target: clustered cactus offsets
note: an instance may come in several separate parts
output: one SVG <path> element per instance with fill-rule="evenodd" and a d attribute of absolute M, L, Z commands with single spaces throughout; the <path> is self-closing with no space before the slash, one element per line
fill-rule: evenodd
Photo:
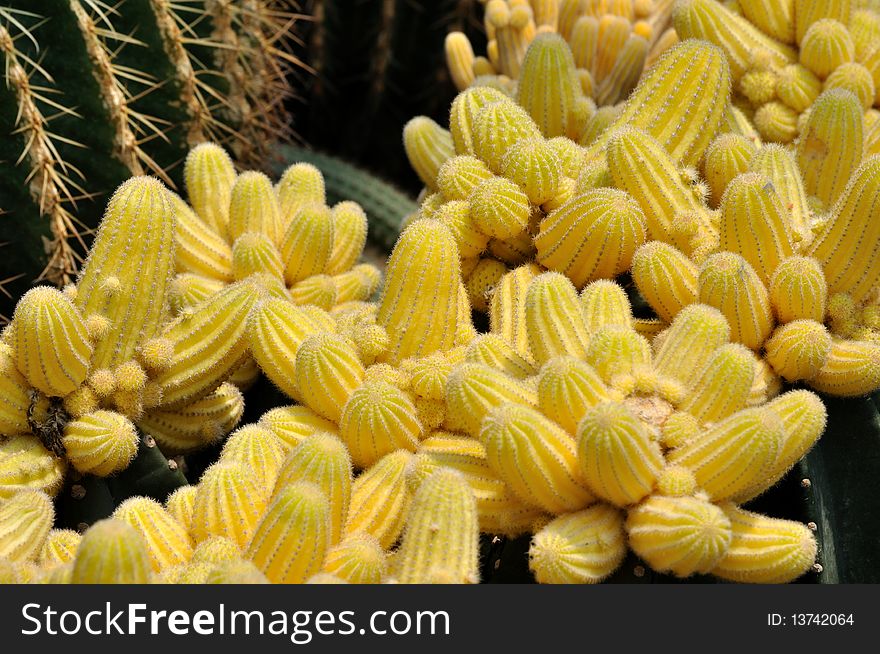
<path fill-rule="evenodd" d="M 508 46 L 524 48 L 514 100 L 505 80 L 465 88 L 452 104 L 449 129 L 416 117 L 403 132 L 407 155 L 428 189 L 418 211 L 408 218 L 387 262 L 384 285 L 376 268 L 358 262 L 366 237 L 366 214 L 351 201 L 327 207 L 322 175 L 310 164 L 294 164 L 274 184 L 259 172 L 236 173 L 225 150 L 207 142 L 190 151 L 184 167 L 188 203 L 153 179 L 136 177 L 117 191 L 79 281 L 62 292 L 39 287 L 22 298 L 4 335 L 0 470 L 0 575 L 7 581 L 181 583 L 473 583 L 480 580 L 479 534 L 530 538 L 528 565 L 539 583 L 595 583 L 610 577 L 630 550 L 655 571 L 686 578 L 703 573 L 733 582 L 791 582 L 818 565 L 815 527 L 758 513 L 750 503 L 778 483 L 818 441 L 826 427 L 826 407 L 813 391 L 783 385 L 797 380 L 829 395 L 863 395 L 880 387 L 880 231 L 874 219 L 880 196 L 880 162 L 864 144 L 867 118 L 856 94 L 831 87 L 818 96 L 793 144 L 765 143 L 730 88 L 742 78 L 725 47 L 684 35 L 650 66 L 624 103 L 604 115 L 586 100 L 568 40 L 551 33 L 592 2 L 493 2 L 486 8 L 537 34 L 490 33 L 490 56 Z M 67 465 L 103 476 L 125 467 L 142 432 L 171 455 L 222 442 L 222 451 L 196 484 L 179 488 L 166 498 L 128 497 L 83 534 L 54 527 L 51 500 Z M 262 372 L 291 401 L 240 427 L 243 393 Z M 655 317 L 634 317 L 632 299 L 614 278 L 625 273 Z M 600 16 L 596 57 L 613 38 L 631 36 Z M 819 23 L 836 3 L 796 3 L 800 16 Z M 489 331 L 476 330 L 473 310 L 489 314 Z M 700 3 L 678 0 L 672 21 Z M 648 3 L 632 3 L 632 18 L 650 15 Z"/>
<path fill-rule="evenodd" d="M 262 165 L 275 141 L 289 139 L 291 130 L 283 102 L 294 94 L 286 75 L 298 62 L 290 53 L 289 30 L 298 17 L 291 4 L 265 0 L 6 0 L 0 8 L 0 140 L 0 239 L 5 265 L 0 276 L 9 295 L 0 302 L 0 315 L 11 316 L 12 298 L 19 296 L 36 280 L 61 285 L 72 282 L 111 192 L 127 177 L 150 174 L 182 189 L 182 162 L 189 148 L 207 139 L 222 143 L 242 165 Z"/>

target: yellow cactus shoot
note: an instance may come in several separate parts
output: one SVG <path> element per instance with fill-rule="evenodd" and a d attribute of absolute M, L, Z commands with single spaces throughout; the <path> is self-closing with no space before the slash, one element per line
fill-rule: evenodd
<path fill-rule="evenodd" d="M 578 510 L 592 503 L 595 498 L 588 489 L 580 472 L 575 442 L 564 430 L 534 409 L 508 402 L 492 410 L 483 422 L 480 437 L 486 448 L 489 465 L 521 500 L 555 514 Z"/>
<path fill-rule="evenodd" d="M 70 463 L 80 472 L 106 476 L 125 469 L 134 457 L 138 449 L 139 437 L 134 424 L 126 417 L 113 411 L 98 410 L 66 424 L 62 440 Z"/>
<path fill-rule="evenodd" d="M 336 429 L 334 423 L 320 416 L 306 406 L 293 405 L 277 407 L 265 413 L 259 420 L 259 424 L 271 430 L 280 440 L 282 444 L 288 452 L 294 448 L 307 438 L 317 432 L 332 432 Z"/>
<path fill-rule="evenodd" d="M 625 405 L 613 402 L 605 402 L 588 411 L 577 427 L 578 457 L 582 473 L 589 487 L 599 498 L 621 507 L 637 503 L 651 492 L 664 463 L 660 448 L 651 438 L 645 426 Z"/>
<path fill-rule="evenodd" d="M 626 529 L 630 547 L 655 570 L 662 572 L 668 571 L 680 577 L 687 577 L 696 573 L 707 573 L 714 569 L 729 550 L 733 539 L 731 521 L 719 507 L 700 497 L 670 497 L 659 495 L 652 495 L 637 507 L 629 511 L 626 520 Z"/>
<path fill-rule="evenodd" d="M 43 492 L 32 489 L 23 489 L 0 502 L 0 557 L 16 562 L 22 562 L 35 559 L 41 550 L 53 524 L 55 515 L 51 499 Z"/>
<path fill-rule="evenodd" d="M 286 229 L 292 218 L 303 204 L 310 203 L 326 204 L 326 191 L 323 176 L 319 169 L 309 163 L 295 163 L 285 170 L 276 186 L 276 190 L 281 210 L 283 228 Z"/>
<path fill-rule="evenodd" d="M 281 211 L 276 194 L 270 179 L 262 173 L 254 171 L 247 171 L 238 176 L 232 188 L 229 209 L 228 239 L 233 243 L 244 234 L 250 232 L 264 234 L 273 244 L 280 245 L 282 233 Z"/>
<path fill-rule="evenodd" d="M 327 553 L 323 568 L 324 572 L 335 575 L 349 583 L 356 584 L 379 584 L 387 573 L 388 557 L 376 538 L 367 534 L 360 533 L 347 538 L 331 549 Z"/>
<path fill-rule="evenodd" d="M 686 411 L 699 420 L 706 423 L 719 421 L 746 407 L 756 376 L 756 362 L 755 355 L 743 345 L 733 343 L 722 346 L 712 353 L 705 366 L 693 382 L 685 400 L 680 406 L 681 411 Z"/>
<path fill-rule="evenodd" d="M 19 491 L 27 489 L 41 490 L 51 497 L 59 491 L 63 482 L 66 466 L 64 459 L 55 456 L 43 446 L 39 439 L 29 434 L 5 437 L 0 442 L 0 501 L 7 499 Z"/>
<path fill-rule="evenodd" d="M 304 583 L 307 579 L 321 570 L 330 542 L 330 504 L 325 494 L 316 485 L 306 482 L 289 484 L 281 491 L 269 507 L 257 526 L 255 532 L 246 549 L 246 555 L 266 576 L 273 583 Z"/>
<path fill-rule="evenodd" d="M 832 18 L 823 18 L 812 23 L 806 31 L 800 41 L 799 63 L 811 71 L 819 78 L 824 79 L 841 65 L 854 61 L 855 57 L 855 46 L 851 36 L 844 23 Z"/>
<path fill-rule="evenodd" d="M 438 173 L 443 163 L 456 154 L 451 133 L 443 128 L 430 118 L 423 116 L 419 116 L 412 119 L 404 126 L 403 137 L 406 154 L 413 169 L 425 185 L 432 190 L 436 190 Z"/>
<path fill-rule="evenodd" d="M 707 149 L 703 163 L 703 172 L 710 189 L 710 196 L 712 207 L 718 206 L 727 185 L 738 175 L 748 171 L 750 161 L 756 152 L 756 145 L 749 139 L 739 134 L 725 133 L 715 138 Z"/>
<path fill-rule="evenodd" d="M 855 397 L 869 394 L 880 388 L 880 344 L 875 342 L 846 340 L 833 340 L 825 365 L 819 370 L 818 374 L 809 380 L 809 384 L 817 390 L 831 395 Z"/>
<path fill-rule="evenodd" d="M 538 261 L 548 268 L 565 274 L 578 289 L 594 279 L 612 278 L 630 268 L 635 250 L 645 243 L 647 232 L 647 222 L 641 208 L 628 193 L 615 189 L 599 188 L 577 195 L 542 220 L 539 233 L 535 238 Z"/>
<path fill-rule="evenodd" d="M 359 475 L 353 483 L 346 532 L 346 536 L 362 532 L 370 534 L 377 538 L 384 549 L 390 549 L 398 539 L 403 530 L 411 499 L 406 480 L 406 470 L 413 457 L 412 453 L 405 450 L 399 450 L 387 455 Z"/>
<path fill-rule="evenodd" d="M 806 525 L 797 522 L 772 518 L 744 510 L 729 503 L 723 510 L 731 524 L 732 538 L 726 554 L 711 571 L 712 574 L 726 580 L 749 583 L 788 583 L 805 574 L 814 564 L 818 549 L 815 537 Z"/>
<path fill-rule="evenodd" d="M 333 230 L 333 245 L 331 253 L 323 272 L 330 275 L 336 275 L 346 272 L 355 265 L 363 250 L 366 241 L 368 226 L 367 216 L 361 206 L 354 202 L 344 201 L 337 204 L 332 208 Z"/>
<path fill-rule="evenodd" d="M 267 491 L 274 487 L 279 471 L 287 453 L 287 449 L 273 431 L 264 426 L 257 424 L 248 424 L 239 428 L 226 439 L 221 452 L 220 461 L 239 463 L 252 470 L 264 486 Z"/>
<path fill-rule="evenodd" d="M 160 504 L 154 500 L 144 497 L 134 497 L 125 501 L 116 508 L 112 517 L 128 524 L 138 531 L 143 538 L 153 570 L 158 572 L 167 567 L 186 563 L 192 556 L 193 545 L 192 540 L 184 527 Z"/>
<path fill-rule="evenodd" d="M 52 529 L 48 534 L 37 559 L 40 566 L 47 570 L 70 563 L 74 558 L 81 539 L 81 534 L 71 529 Z"/>
<path fill-rule="evenodd" d="M 777 328 L 765 345 L 766 359 L 777 374 L 789 381 L 808 380 L 816 376 L 828 360 L 832 346 L 832 338 L 825 326 L 813 320 L 801 319 L 792 321 Z"/>
<path fill-rule="evenodd" d="M 236 462 L 220 462 L 209 467 L 201 477 L 193 505 L 192 524 L 190 532 L 197 543 L 214 536 L 225 536 L 242 548 L 246 545 L 254 531 L 255 527 L 267 504 L 267 491 L 249 469 Z"/>
<path fill-rule="evenodd" d="M 626 553 L 626 543 L 622 516 L 619 511 L 605 504 L 598 504 L 584 510 L 559 516 L 550 522 L 533 536 L 529 550 L 529 566 L 539 583 L 570 584 L 574 583 L 587 584 L 600 583 L 620 566 Z"/>
<path fill-rule="evenodd" d="M 698 301 L 698 268 L 687 256 L 669 244 L 658 241 L 651 241 L 638 249 L 633 256 L 632 275 L 640 293 L 663 321 L 670 323 L 683 308 Z"/>
<path fill-rule="evenodd" d="M 295 381 L 299 397 L 303 398 L 304 403 L 320 415 L 335 422 L 339 421 L 346 403 L 354 391 L 362 382 L 364 375 L 364 369 L 356 351 L 348 340 L 334 334 L 321 333 L 309 337 L 304 340 L 296 354 L 294 369 Z"/>
<path fill-rule="evenodd" d="M 485 364 L 491 367 L 502 371 L 518 380 L 523 380 L 536 374 L 537 370 L 530 358 L 524 357 L 519 353 L 505 340 L 497 334 L 490 333 L 477 336 L 468 346 L 465 356 L 466 361 Z"/>
<path fill-rule="evenodd" d="M 508 98 L 484 106 L 476 116 L 473 135 L 475 153 L 494 173 L 501 173 L 503 158 L 508 149 L 521 139 L 541 138 L 540 130 L 526 110 Z"/>
<path fill-rule="evenodd" d="M 587 349 L 589 338 L 583 313 L 580 307 L 576 290 L 571 281 L 560 273 L 548 272 L 540 275 L 529 283 L 525 301 L 525 319 L 530 349 L 537 363 L 542 364 L 554 356 L 564 355 L 583 356 Z"/>
<path fill-rule="evenodd" d="M 730 328 L 724 316 L 718 310 L 704 304 L 695 304 L 687 307 L 679 313 L 663 336 L 655 355 L 654 362 L 658 372 L 675 378 L 689 386 L 703 368 L 708 357 L 719 347 L 730 341 Z"/>
<path fill-rule="evenodd" d="M 517 89 L 517 102 L 527 110 L 547 138 L 562 136 L 576 138 L 574 114 L 576 101 L 580 96 L 580 84 L 575 73 L 575 64 L 570 47 L 560 35 L 552 33 L 538 34 L 528 47 L 520 71 Z M 557 3 L 545 3 L 552 6 Z"/>
<path fill-rule="evenodd" d="M 184 172 L 185 183 L 190 203 L 197 214 L 216 233 L 225 239 L 228 237 L 229 211 L 232 189 L 236 180 L 236 173 L 231 159 L 223 148 L 213 143 L 202 143 L 191 149 L 185 161 Z"/>
<path fill-rule="evenodd" d="M 391 577 L 399 583 L 479 583 L 478 517 L 473 492 L 461 474 L 455 470 L 441 469 L 434 473 L 421 484 L 413 499 L 401 544 L 392 561 Z"/>
<path fill-rule="evenodd" d="M 501 371 L 479 363 L 462 363 L 455 368 L 447 379 L 446 390 L 447 417 L 446 422 L 449 428 L 467 433 L 474 437 L 479 436 L 483 420 L 492 409 L 508 402 L 514 402 L 524 405 L 536 405 L 536 398 L 534 392 L 522 382 L 515 380 Z"/>
<path fill-rule="evenodd" d="M 450 130 L 456 154 L 475 154 L 474 143 L 474 134 L 476 126 L 476 118 L 480 110 L 486 105 L 506 99 L 505 95 L 500 91 L 490 87 L 479 86 L 469 88 L 458 94 L 452 104 L 450 112 Z"/>
<path fill-rule="evenodd" d="M 377 323 L 386 329 L 391 340 L 387 357 L 390 364 L 412 356 L 424 356 L 436 351 L 444 351 L 453 348 L 458 320 L 458 294 L 460 282 L 458 248 L 452 233 L 446 226 L 436 220 L 418 220 L 406 228 L 399 238 L 389 259 L 384 286 L 377 316 Z"/>
<path fill-rule="evenodd" d="M 95 523 L 85 532 L 77 549 L 70 580 L 71 584 L 145 584 L 150 582 L 151 567 L 149 555 L 142 536 L 137 530 L 125 522 L 115 518 L 109 518 Z"/>

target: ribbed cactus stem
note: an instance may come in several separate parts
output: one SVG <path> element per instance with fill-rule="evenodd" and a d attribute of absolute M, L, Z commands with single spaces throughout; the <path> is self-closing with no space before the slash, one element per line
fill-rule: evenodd
<path fill-rule="evenodd" d="M 94 523 L 83 536 L 77 551 L 71 575 L 70 584 L 149 584 L 151 566 L 146 546 L 142 537 L 136 529 L 120 519 L 112 518 Z"/>
<path fill-rule="evenodd" d="M 220 236 L 228 239 L 229 212 L 232 189 L 237 179 L 233 164 L 229 156 L 223 148 L 213 143 L 202 143 L 191 150 L 187 156 L 184 168 L 184 174 L 189 201 L 198 216 Z"/>
<path fill-rule="evenodd" d="M 621 563 L 626 553 L 625 536 L 622 517 L 619 511 L 605 504 L 598 504 L 584 510 L 563 515 L 550 522 L 534 535 L 529 550 L 529 566 L 539 583 L 569 584 L 574 583 L 599 583 L 611 574 Z"/>
<path fill-rule="evenodd" d="M 352 486 L 351 500 L 346 528 L 346 535 L 351 535 L 363 531 L 376 537 L 384 549 L 391 548 L 402 532 L 412 497 L 406 484 L 406 469 L 413 456 L 409 451 L 399 450 L 384 457 L 357 477 Z"/>
<path fill-rule="evenodd" d="M 453 470 L 441 469 L 430 476 L 419 488 L 413 499 L 401 545 L 394 558 L 391 576 L 400 583 L 475 583 L 479 582 L 478 519 L 473 492 L 461 474 Z"/>
<path fill-rule="evenodd" d="M 500 371 L 478 363 L 464 363 L 457 366 L 448 377 L 446 388 L 447 420 L 448 427 L 457 431 L 463 431 L 476 438 L 480 433 L 482 421 L 492 409 L 508 402 L 515 402 L 525 405 L 536 405 L 536 399 L 534 393 L 529 387 Z"/>
<path fill-rule="evenodd" d="M 747 348 L 739 344 L 727 344 L 719 348 L 711 355 L 706 364 L 694 381 L 684 402 L 680 405 L 680 409 L 688 412 L 702 422 L 716 422 L 731 415 L 746 406 L 756 376 L 755 355 Z"/>
<path fill-rule="evenodd" d="M 670 326 L 656 352 L 654 362 L 658 372 L 675 378 L 688 385 L 704 366 L 707 359 L 717 348 L 730 341 L 730 328 L 724 316 L 718 310 L 703 304 L 689 305 L 678 314 Z"/>
<path fill-rule="evenodd" d="M 566 136 L 577 139 L 578 135 L 574 130 L 575 122 L 572 116 L 576 99 L 580 96 L 580 84 L 575 73 L 575 64 L 570 48 L 562 37 L 553 33 L 544 33 L 537 36 L 532 42 L 526 52 L 520 72 L 517 90 L 517 102 L 527 110 L 546 137 Z"/>
<path fill-rule="evenodd" d="M 139 438 L 136 428 L 128 418 L 116 412 L 104 410 L 99 410 L 67 423 L 64 429 L 63 442 L 68 458 L 73 466 L 81 472 L 104 476 L 124 470 L 134 457 L 138 448 Z"/>
<path fill-rule="evenodd" d="M 54 521 L 55 514 L 51 499 L 43 492 L 31 489 L 22 489 L 0 503 L 0 557 L 16 562 L 24 562 L 36 558 L 44 544 Z"/>
<path fill-rule="evenodd" d="M 529 283 L 526 295 L 524 312 L 530 350 L 538 364 L 542 364 L 554 356 L 569 354 L 573 356 L 582 356 L 586 351 L 589 338 L 583 314 L 579 305 L 577 293 L 571 281 L 562 274 L 549 272 L 538 276 Z"/>
<path fill-rule="evenodd" d="M 169 512 L 156 501 L 145 497 L 133 497 L 120 504 L 114 512 L 112 517 L 130 525 L 143 537 L 153 570 L 158 572 L 167 567 L 186 563 L 192 555 L 192 540 L 184 527 L 177 522 Z"/>
<path fill-rule="evenodd" d="M 688 257 L 671 245 L 658 241 L 651 241 L 638 249 L 633 256 L 632 272 L 633 278 L 641 294 L 662 320 L 670 323 L 683 308 L 697 301 L 698 291 L 698 268 Z"/>
<path fill-rule="evenodd" d="M 364 369 L 353 346 L 345 339 L 337 335 L 324 333 L 310 336 L 304 340 L 297 352 L 294 366 L 296 383 L 298 394 L 308 406 L 320 415 L 336 422 L 340 419 L 344 407 L 350 396 L 363 380 Z"/>
<path fill-rule="evenodd" d="M 192 525 L 190 532 L 197 543 L 213 536 L 225 536 L 241 547 L 247 544 L 266 506 L 268 493 L 257 478 L 241 464 L 233 462 L 216 463 L 207 469 L 200 480 L 193 507 Z"/>

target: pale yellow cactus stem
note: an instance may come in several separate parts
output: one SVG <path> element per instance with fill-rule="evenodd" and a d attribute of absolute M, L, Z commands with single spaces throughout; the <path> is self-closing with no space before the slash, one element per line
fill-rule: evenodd
<path fill-rule="evenodd" d="M 368 533 L 376 537 L 385 550 L 391 548 L 398 539 L 403 529 L 411 500 L 406 481 L 406 469 L 413 456 L 409 451 L 399 450 L 385 456 L 355 479 L 352 490 L 348 521 L 346 527 L 346 534 L 351 535 L 361 531 Z"/>
<path fill-rule="evenodd" d="M 0 557 L 16 562 L 23 562 L 35 559 L 41 550 L 49 533 L 55 518 L 54 508 L 48 495 L 36 489 L 22 489 L 0 503 Z"/>
<path fill-rule="evenodd" d="M 470 41 L 464 33 L 455 31 L 447 34 L 444 45 L 447 67 L 450 72 L 453 82 L 458 90 L 462 91 L 469 87 L 474 81 L 474 53 Z"/>
<path fill-rule="evenodd" d="M 689 258 L 672 246 L 659 241 L 651 241 L 638 249 L 633 256 L 632 275 L 640 293 L 663 321 L 670 322 L 685 307 L 697 301 L 698 293 L 698 268 Z"/>
<path fill-rule="evenodd" d="M 154 571 L 158 572 L 166 567 L 185 563 L 191 558 L 193 545 L 192 540 L 187 532 L 162 505 L 154 500 L 144 497 L 133 497 L 120 504 L 113 513 L 113 518 L 121 520 L 136 529 L 144 539 L 149 557 Z"/>
<path fill-rule="evenodd" d="M 75 304 L 82 316 L 101 315 L 109 321 L 110 326 L 106 333 L 95 345 L 92 361 L 92 368 L 110 368 L 134 358 L 137 347 L 145 340 L 155 335 L 165 317 L 165 297 L 174 268 L 174 217 L 173 206 L 165 188 L 158 180 L 146 177 L 135 177 L 122 184 L 111 199 L 87 260 L 78 279 Z"/>
<path fill-rule="evenodd" d="M 560 516 L 549 523 L 534 535 L 529 550 L 529 566 L 539 583 L 569 584 L 574 583 L 599 583 L 620 566 L 626 553 L 625 534 L 623 528 L 623 518 L 620 512 L 605 504 L 598 504 L 585 510 Z"/>
<path fill-rule="evenodd" d="M 229 210 L 233 186 L 236 180 L 236 174 L 230 157 L 220 146 L 212 143 L 203 143 L 193 148 L 187 156 L 184 168 L 185 184 L 190 203 L 200 218 L 218 235 L 224 239 L 228 239 Z"/>
<path fill-rule="evenodd" d="M 855 58 L 855 46 L 845 24 L 831 18 L 823 18 L 810 25 L 800 42 L 799 62 L 821 79 L 824 79 L 840 66 L 846 63 L 853 62 Z"/>
<path fill-rule="evenodd" d="M 295 405 L 278 407 L 267 412 L 260 418 L 259 424 L 271 430 L 280 440 L 285 448 L 290 451 L 307 438 L 317 432 L 334 432 L 335 424 L 328 420 L 321 417 L 309 408 L 304 406 Z"/>
<path fill-rule="evenodd" d="M 275 188 L 281 208 L 282 224 L 282 229 L 286 230 L 292 218 L 303 204 L 312 203 L 317 203 L 322 205 L 326 203 L 326 191 L 323 176 L 319 169 L 309 163 L 296 163 L 287 168 L 282 175 Z"/>
<path fill-rule="evenodd" d="M 446 421 L 448 428 L 467 433 L 474 437 L 479 436 L 482 422 L 486 415 L 494 408 L 508 402 L 514 402 L 524 405 L 537 405 L 537 400 L 533 390 L 521 382 L 515 380 L 501 371 L 479 363 L 462 363 L 456 367 L 448 377 L 445 391 L 448 414 Z"/>
<path fill-rule="evenodd" d="M 613 67 L 599 84 L 596 90 L 596 102 L 601 105 L 612 105 L 626 99 L 630 93 L 636 86 L 644 70 L 649 51 L 649 45 L 648 40 L 633 32 L 627 39 L 624 45 L 620 50 Z"/>
<path fill-rule="evenodd" d="M 366 213 L 356 202 L 344 201 L 337 204 L 332 208 L 333 226 L 333 245 L 331 253 L 323 271 L 327 274 L 332 275 L 340 274 L 349 270 L 357 263 L 366 242 L 368 223 Z"/>
<path fill-rule="evenodd" d="M 232 189 L 229 208 L 229 241 L 234 243 L 240 236 L 248 232 L 263 233 L 273 243 L 280 245 L 282 233 L 281 212 L 277 197 L 270 179 L 261 172 L 249 171 L 238 176 Z"/>
<path fill-rule="evenodd" d="M 580 360 L 569 356 L 562 356 L 548 360 L 540 370 L 538 382 L 538 399 L 541 412 L 559 425 L 573 436 L 577 433 L 578 424 L 587 412 L 599 403 L 610 399 L 609 393 L 602 380 L 592 367 Z"/>
<path fill-rule="evenodd" d="M 454 156 L 455 152 L 451 133 L 443 128 L 430 118 L 421 116 L 412 119 L 405 125 L 403 135 L 405 151 L 411 165 L 423 183 L 431 190 L 437 190 L 437 176 L 440 168 L 445 161 Z"/>
<path fill-rule="evenodd" d="M 688 385 L 692 382 L 703 368 L 708 357 L 719 347 L 729 342 L 731 329 L 723 314 L 716 309 L 704 304 L 694 304 L 687 307 L 678 314 L 662 337 L 654 358 L 654 363 L 659 373 L 675 378 Z"/>
<path fill-rule="evenodd" d="M 527 138 L 541 138 L 540 130 L 527 111 L 510 99 L 505 99 L 482 107 L 476 116 L 473 133 L 474 152 L 495 173 L 501 173 L 503 158 L 508 149 L 518 141 Z"/>
<path fill-rule="evenodd" d="M 355 349 L 349 341 L 338 335 L 319 333 L 305 339 L 297 352 L 294 365 L 294 377 L 299 397 L 318 414 L 335 422 L 339 421 L 346 403 L 351 395 L 364 379 L 364 369 Z"/>
<path fill-rule="evenodd" d="M 444 351 L 453 347 L 458 321 L 458 296 L 460 281 L 458 248 L 450 230 L 438 221 L 418 220 L 403 231 L 389 259 L 385 284 L 379 304 L 377 323 L 386 329 L 391 340 L 387 358 L 393 363 L 410 356 L 423 356 L 439 350 Z"/>
<path fill-rule="evenodd" d="M 178 272 L 187 272 L 226 282 L 232 281 L 232 251 L 225 239 L 218 234 L 203 220 L 176 194 L 169 191 L 176 222 L 175 236 L 176 250 L 176 264 Z"/>
<path fill-rule="evenodd" d="M 770 280 L 769 288 L 771 304 L 780 323 L 785 323 L 800 319 L 808 319 L 818 322 L 824 321 L 828 296 L 827 284 L 820 262 L 810 257 L 793 256 L 783 260 L 777 268 Z"/>
<path fill-rule="evenodd" d="M 717 349 L 711 356 L 691 387 L 685 400 L 680 406 L 680 410 L 688 412 L 702 422 L 716 422 L 731 415 L 746 406 L 756 376 L 755 355 L 744 346 L 737 344 L 728 344 Z"/>
<path fill-rule="evenodd" d="M 526 295 L 524 312 L 530 350 L 538 364 L 542 364 L 554 356 L 568 354 L 575 356 L 583 356 L 587 349 L 589 336 L 583 314 L 580 308 L 576 291 L 569 279 L 558 273 L 543 273 L 530 282 Z"/>
<path fill-rule="evenodd" d="M 753 142 L 742 135 L 730 133 L 725 133 L 718 136 L 708 147 L 703 164 L 703 172 L 710 189 L 710 200 L 713 207 L 717 207 L 728 184 L 738 175 L 748 171 L 750 161 L 758 149 Z"/>
<path fill-rule="evenodd" d="M 834 340 L 824 366 L 820 369 L 818 374 L 810 379 L 809 384 L 818 391 L 839 396 L 860 396 L 869 394 L 880 388 L 880 344 L 866 341 Z"/>
<path fill-rule="evenodd" d="M 261 516 L 266 508 L 269 493 L 255 476 L 239 462 L 218 462 L 207 469 L 200 479 L 193 505 L 190 534 L 197 543 L 214 536 L 223 536 L 231 540 L 239 547 L 247 545 Z"/>
<path fill-rule="evenodd" d="M 777 328 L 765 345 L 766 359 L 773 368 L 775 372 L 789 381 L 808 380 L 816 376 L 826 363 L 832 347 L 832 337 L 821 323 L 810 320 L 799 319 L 788 323 Z"/>
<path fill-rule="evenodd" d="M 25 435 L 6 437 L 0 445 L 0 499 L 4 500 L 21 490 L 30 489 L 42 490 L 51 497 L 59 491 L 63 482 L 66 469 L 66 462 L 48 451 L 37 438 L 29 434 Z"/>
<path fill-rule="evenodd" d="M 506 96 L 498 90 L 488 87 L 471 87 L 458 95 L 453 102 L 450 111 L 450 129 L 456 154 L 475 154 L 474 143 L 474 133 L 476 126 L 476 119 L 480 110 L 488 104 L 504 100 Z"/>
<path fill-rule="evenodd" d="M 99 410 L 67 423 L 62 439 L 69 461 L 80 472 L 106 476 L 125 469 L 134 457 L 138 449 L 139 437 L 134 424 L 124 416 L 113 411 Z"/>
<path fill-rule="evenodd" d="M 766 5 L 759 0 L 739 0 L 739 6 L 744 17 L 759 28 L 762 32 L 783 43 L 791 44 L 796 43 L 795 0 L 781 0 L 770 5 Z"/>
<path fill-rule="evenodd" d="M 809 117 L 796 146 L 797 163 L 802 171 L 806 193 L 817 197 L 825 206 L 830 207 L 843 192 L 848 181 L 861 161 L 863 148 L 863 114 L 857 98 L 849 91 L 833 89 L 821 94 L 810 111 Z"/>
<path fill-rule="evenodd" d="M 149 584 L 151 566 L 148 552 L 144 540 L 138 531 L 122 520 L 115 518 L 109 518 L 93 524 L 84 534 L 77 550 L 70 579 L 71 584 Z"/>

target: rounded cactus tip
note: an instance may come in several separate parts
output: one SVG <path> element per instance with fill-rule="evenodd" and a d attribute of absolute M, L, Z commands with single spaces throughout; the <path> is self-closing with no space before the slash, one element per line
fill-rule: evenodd
<path fill-rule="evenodd" d="M 116 518 L 109 518 L 95 523 L 84 534 L 80 542 L 74 562 L 71 583 L 78 584 L 140 584 L 149 583 L 151 568 L 146 545 L 140 533 L 124 521 Z"/>

